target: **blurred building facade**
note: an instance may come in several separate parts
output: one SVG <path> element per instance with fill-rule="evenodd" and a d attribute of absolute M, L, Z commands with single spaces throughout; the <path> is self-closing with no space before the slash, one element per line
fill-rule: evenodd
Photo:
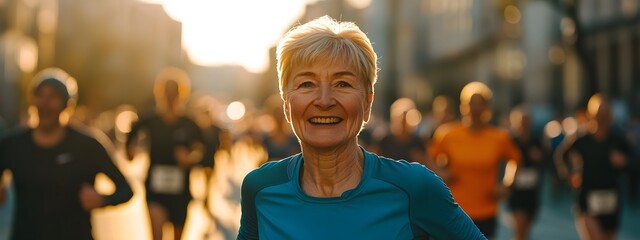
<path fill-rule="evenodd" d="M 595 92 L 601 92 L 627 105 L 638 105 L 637 101 L 640 90 L 639 50 L 640 20 L 638 13 L 640 5 L 638 0 L 578 0 L 574 1 L 554 0 L 531 0 L 527 1 L 505 0 L 447 0 L 371 0 L 369 5 L 359 10 L 350 1 L 328 0 L 318 2 L 308 8 L 305 21 L 326 14 L 340 19 L 355 21 L 369 34 L 379 55 L 380 69 L 376 109 L 386 113 L 391 102 L 399 97 L 409 97 L 415 100 L 423 110 L 428 110 L 432 99 L 438 95 L 445 94 L 456 98 L 463 85 L 471 81 L 485 82 L 495 90 L 494 109 L 500 114 L 505 114 L 517 104 L 528 103 L 541 123 L 553 118 L 571 114 L 583 106 L 587 98 Z M 633 113 L 639 109 L 628 108 Z"/>
<path fill-rule="evenodd" d="M 0 42 L 2 57 L 0 66 L 0 114 L 13 124 L 18 123 L 26 108 L 30 79 L 37 71 L 50 67 L 59 67 L 68 72 L 77 79 L 79 87 L 79 105 L 85 105 L 97 110 L 111 109 L 120 104 L 126 103 L 141 107 L 149 104 L 152 99 L 150 90 L 156 73 L 166 66 L 184 66 L 181 45 L 181 24 L 169 18 L 160 5 L 147 4 L 134 0 L 104 0 L 88 1 L 66 0 L 0 0 Z"/>
<path fill-rule="evenodd" d="M 471 81 L 483 81 L 495 90 L 494 108 L 498 115 L 507 113 L 515 104 L 528 103 L 540 122 L 572 113 L 594 92 L 603 92 L 629 106 L 639 105 L 640 93 L 640 39 L 639 0 L 331 0 L 307 0 L 308 4 L 302 22 L 324 15 L 329 15 L 337 19 L 356 22 L 370 37 L 379 56 L 380 70 L 374 111 L 380 112 L 380 116 L 388 116 L 388 106 L 398 97 L 408 97 L 414 99 L 422 111 L 428 111 L 433 98 L 438 95 L 449 95 L 456 98 L 463 85 Z M 27 91 L 29 78 L 38 70 L 48 67 L 60 67 L 70 72 L 79 82 L 80 103 L 98 110 L 110 109 L 124 102 L 140 108 L 152 105 L 151 86 L 155 73 L 167 66 L 183 67 L 190 73 L 195 86 L 206 94 L 222 94 L 228 99 L 245 98 L 259 106 L 264 99 L 277 92 L 275 62 L 263 74 L 251 74 L 239 67 L 214 68 L 194 66 L 187 61 L 181 45 L 181 24 L 169 18 L 160 5 L 143 3 L 137 0 L 0 0 L 0 51 L 3 57 L 0 66 L 0 114 L 11 124 L 17 123 L 25 108 L 23 93 Z"/>

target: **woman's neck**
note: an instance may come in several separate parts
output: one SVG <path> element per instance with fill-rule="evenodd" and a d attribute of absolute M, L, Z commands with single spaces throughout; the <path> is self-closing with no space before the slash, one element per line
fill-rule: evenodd
<path fill-rule="evenodd" d="M 304 164 L 301 170 L 300 184 L 304 192 L 310 196 L 321 197 L 339 197 L 346 191 L 355 188 L 360 182 L 364 169 L 364 157 L 362 152 L 355 142 L 347 147 L 325 151 L 320 151 L 303 147 L 303 152 Z"/>

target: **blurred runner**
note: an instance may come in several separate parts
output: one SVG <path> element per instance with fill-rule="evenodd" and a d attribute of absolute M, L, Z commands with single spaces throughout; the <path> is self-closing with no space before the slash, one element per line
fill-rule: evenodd
<path fill-rule="evenodd" d="M 565 141 L 558 151 L 555 160 L 562 178 L 567 179 L 575 190 L 576 196 L 576 226 L 581 239 L 615 239 L 617 231 L 620 225 L 620 206 L 621 202 L 619 178 L 620 171 L 627 167 L 631 154 L 631 147 L 625 138 L 617 134 L 611 129 L 612 119 L 611 109 L 608 101 L 601 94 L 595 94 L 589 100 L 587 107 L 587 112 L 590 122 L 588 133 L 578 137 L 575 141 Z"/>
<path fill-rule="evenodd" d="M 139 144 L 135 139 L 144 132 L 148 141 L 148 151 L 150 162 L 147 178 L 145 182 L 146 196 L 151 222 L 153 239 L 161 240 L 165 223 L 172 223 L 174 228 L 174 239 L 181 239 L 187 216 L 187 206 L 193 198 L 189 190 L 190 182 L 189 174 L 193 166 L 200 164 L 209 167 L 213 167 L 213 159 L 208 157 L 202 162 L 205 153 L 204 142 L 202 131 L 196 123 L 186 116 L 184 107 L 190 93 L 190 84 L 187 74 L 182 70 L 175 68 L 168 68 L 159 73 L 154 88 L 154 93 L 158 110 L 156 115 L 141 120 L 133 125 L 125 144 L 128 159 L 133 159 L 137 152 Z"/>
<path fill-rule="evenodd" d="M 431 142 L 429 150 L 432 160 L 428 164 L 447 184 L 451 189 L 454 198 L 471 218 L 485 236 L 490 239 L 494 238 L 497 229 L 498 201 L 505 198 L 508 193 L 508 186 L 512 182 L 517 163 L 520 159 L 520 152 L 513 142 L 507 131 L 491 126 L 489 122 L 491 118 L 490 103 L 492 96 L 492 92 L 485 84 L 478 82 L 473 82 L 468 84 L 462 89 L 460 97 L 461 103 L 460 109 L 463 117 L 462 121 L 449 123 L 438 127 Z M 503 181 L 499 182 L 499 167 L 503 165 L 503 161 L 508 161 L 507 168 Z"/>
<path fill-rule="evenodd" d="M 134 195 L 124 177 L 114 164 L 109 153 L 113 150 L 108 141 L 99 141 L 85 129 L 67 124 L 69 111 L 73 109 L 77 87 L 76 81 L 61 69 L 45 69 L 36 76 L 33 91 L 33 103 L 37 112 L 36 120 L 31 122 L 34 127 L 20 130 L 11 134 L 0 142 L 0 178 L 5 169 L 11 170 L 14 179 L 16 198 L 16 210 L 11 239 L 92 239 L 91 220 L 90 216 L 91 210 L 108 205 L 114 205 L 126 202 Z M 107 196 L 99 194 L 93 187 L 97 173 L 103 173 L 111 179 L 115 186 L 115 191 Z M 0 184 L 0 205 L 5 201 L 6 189 Z"/>

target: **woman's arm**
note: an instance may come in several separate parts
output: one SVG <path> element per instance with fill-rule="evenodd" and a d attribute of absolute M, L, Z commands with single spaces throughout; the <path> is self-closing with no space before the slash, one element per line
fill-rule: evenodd
<path fill-rule="evenodd" d="M 420 181 L 416 184 L 421 186 L 412 198 L 411 212 L 412 222 L 422 229 L 433 238 L 438 239 L 486 239 L 471 219 L 455 201 L 449 189 L 442 180 L 431 171 L 424 169 Z"/>

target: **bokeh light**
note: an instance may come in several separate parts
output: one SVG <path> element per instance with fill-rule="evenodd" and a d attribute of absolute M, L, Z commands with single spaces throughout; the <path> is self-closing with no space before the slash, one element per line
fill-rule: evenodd
<path fill-rule="evenodd" d="M 28 73 L 32 72 L 36 67 L 38 60 L 38 48 L 35 41 L 30 38 L 26 38 L 22 43 L 19 50 L 17 62 L 19 67 L 21 71 Z"/>
<path fill-rule="evenodd" d="M 277 123 L 273 116 L 265 114 L 266 115 L 263 115 L 259 116 L 256 122 L 261 123 L 257 126 L 259 127 L 261 131 L 266 133 L 274 131 L 276 128 Z"/>
<path fill-rule="evenodd" d="M 130 110 L 126 110 L 121 112 L 117 115 L 115 125 L 118 131 L 124 133 L 129 133 L 131 130 L 131 123 L 136 121 L 138 119 L 138 115 L 134 112 Z"/>
<path fill-rule="evenodd" d="M 578 132 L 577 131 L 579 127 L 579 125 L 577 119 L 573 117 L 568 117 L 562 120 L 562 128 L 566 135 L 573 135 Z"/>
<path fill-rule="evenodd" d="M 42 8 L 38 14 L 37 17 L 38 28 L 41 33 L 46 33 L 44 34 L 53 33 L 56 31 L 58 22 L 58 12 L 51 8 Z"/>
<path fill-rule="evenodd" d="M 565 57 L 565 52 L 561 47 L 557 46 L 553 46 L 549 49 L 548 53 L 548 57 L 550 62 L 557 65 L 563 64 L 565 61 L 566 55 Z"/>
<path fill-rule="evenodd" d="M 517 7 L 513 5 L 510 5 L 506 7 L 504 11 L 504 15 L 505 21 L 511 24 L 515 24 L 519 23 L 521 19 L 521 15 L 520 11 Z"/>
<path fill-rule="evenodd" d="M 415 127 L 421 122 L 422 118 L 421 112 L 414 108 L 406 112 L 406 121 L 409 126 Z"/>
<path fill-rule="evenodd" d="M 549 138 L 555 138 L 559 136 L 562 132 L 562 127 L 560 123 L 556 120 L 552 120 L 545 125 L 544 130 L 545 135 Z"/>
<path fill-rule="evenodd" d="M 236 101 L 234 101 L 229 104 L 226 110 L 227 115 L 229 119 L 234 120 L 238 120 L 244 117 L 246 110 L 245 106 L 242 102 Z"/>
<path fill-rule="evenodd" d="M 34 128 L 38 126 L 39 122 L 38 112 L 36 106 L 32 105 L 31 104 L 28 108 L 27 113 L 28 117 L 27 124 L 30 128 Z"/>

